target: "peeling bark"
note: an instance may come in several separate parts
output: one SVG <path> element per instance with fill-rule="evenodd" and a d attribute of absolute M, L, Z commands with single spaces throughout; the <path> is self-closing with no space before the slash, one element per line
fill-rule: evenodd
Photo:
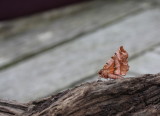
<path fill-rule="evenodd" d="M 127 78 L 114 80 L 104 81 L 96 81 L 88 83 L 85 83 L 75 87 L 76 88 L 66 90 L 55 95 L 53 95 L 43 99 L 34 101 L 27 104 L 21 104 L 8 102 L 4 101 L 0 101 L 0 114 L 6 116 L 10 116 L 14 115 L 21 116 L 160 116 L 160 73 L 155 75 L 151 74 L 148 74 L 137 77 Z"/>

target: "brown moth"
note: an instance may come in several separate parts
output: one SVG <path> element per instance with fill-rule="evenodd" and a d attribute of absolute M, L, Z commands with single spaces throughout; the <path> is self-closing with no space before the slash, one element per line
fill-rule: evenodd
<path fill-rule="evenodd" d="M 104 65 L 103 69 L 101 69 L 98 73 L 100 77 L 105 78 L 116 79 L 123 78 L 122 76 L 126 75 L 127 71 L 129 70 L 128 59 L 128 55 L 127 51 L 124 50 L 123 46 L 120 46 L 120 47 L 117 51 L 114 56 L 113 55 L 109 61 L 108 59 L 108 62 Z"/>

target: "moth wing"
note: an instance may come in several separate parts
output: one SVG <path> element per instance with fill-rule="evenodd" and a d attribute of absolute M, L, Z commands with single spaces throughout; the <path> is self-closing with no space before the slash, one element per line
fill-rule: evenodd
<path fill-rule="evenodd" d="M 102 69 L 98 72 L 100 76 L 101 77 L 108 78 L 108 74 L 113 74 L 115 69 L 114 68 L 114 61 L 112 57 L 104 66 L 103 69 Z"/>
<path fill-rule="evenodd" d="M 121 75 L 126 75 L 126 73 L 127 73 L 129 69 L 128 60 L 128 55 L 127 51 L 125 51 L 123 47 L 122 45 L 116 53 L 115 56 L 115 69 L 114 74 Z"/>
<path fill-rule="evenodd" d="M 117 57 L 115 57 L 115 69 L 114 74 L 119 75 L 121 75 L 121 64 Z"/>
<path fill-rule="evenodd" d="M 115 66 L 114 57 L 113 57 L 109 60 L 108 61 L 104 67 L 104 69 L 108 71 L 109 74 L 114 74 L 115 69 L 114 64 Z"/>
<path fill-rule="evenodd" d="M 121 75 L 126 75 L 127 71 L 128 73 L 129 68 L 128 64 L 122 63 L 121 66 Z"/>

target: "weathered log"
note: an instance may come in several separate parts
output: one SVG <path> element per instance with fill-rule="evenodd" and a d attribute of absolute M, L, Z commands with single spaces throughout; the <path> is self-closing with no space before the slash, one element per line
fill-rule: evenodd
<path fill-rule="evenodd" d="M 160 73 L 155 75 L 151 74 L 148 74 L 137 77 L 127 78 L 114 80 L 104 81 L 96 81 L 88 83 L 85 83 L 75 87 L 76 88 L 66 90 L 55 95 L 39 100 L 34 101 L 27 104 L 22 104 L 5 102 L 0 101 L 0 114 L 6 116 L 18 115 L 23 116 L 160 116 Z"/>
<path fill-rule="evenodd" d="M 0 100 L 0 116 L 7 116 L 18 115 L 16 116 L 21 115 L 23 115 L 21 114 L 28 110 L 28 105 L 26 104 L 21 104 L 14 101 L 10 101 Z"/>

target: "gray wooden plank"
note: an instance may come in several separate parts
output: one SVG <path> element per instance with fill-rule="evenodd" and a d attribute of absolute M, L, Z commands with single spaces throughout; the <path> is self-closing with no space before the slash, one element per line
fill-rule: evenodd
<path fill-rule="evenodd" d="M 159 16 L 160 9 L 152 9 L 154 10 L 149 10 L 136 15 L 131 16 L 127 18 L 120 22 L 108 27 L 108 26 L 101 29 L 93 33 L 83 36 L 76 40 L 54 49 L 44 53 L 25 62 L 23 62 L 7 70 L 0 71 L 0 97 L 4 99 L 14 99 L 18 101 L 25 102 L 31 100 L 47 95 L 51 93 L 68 87 L 72 84 L 85 78 L 96 73 L 113 54 L 117 50 L 120 45 L 123 45 L 125 49 L 129 52 L 130 57 L 132 57 L 138 53 L 140 53 L 143 51 L 160 43 L 160 39 L 157 39 L 160 35 L 159 31 L 160 27 L 160 14 Z"/>
<path fill-rule="evenodd" d="M 139 3 L 129 1 L 129 2 L 113 2 L 99 1 L 101 2 L 97 2 L 97 5 L 93 4 L 93 6 L 83 11 L 75 13 L 75 14 L 65 16 L 53 21 L 53 22 L 48 24 L 44 27 L 39 29 L 34 29 L 20 35 L 6 39 L 5 40 L 0 42 L 0 68 L 4 67 L 9 66 L 20 61 L 24 59 L 32 56 L 41 52 L 49 49 L 53 47 L 69 40 L 75 39 L 78 36 L 94 30 L 106 24 L 108 24 L 115 20 L 120 18 L 126 15 L 144 8 L 144 5 L 138 2 Z"/>
<path fill-rule="evenodd" d="M 24 32 L 30 30 L 37 28 L 41 28 L 50 24 L 51 23 L 57 18 L 65 16 L 70 15 L 77 12 L 92 8 L 98 3 L 100 3 L 97 1 L 86 1 L 88 2 L 84 2 L 59 8 L 57 9 L 51 10 L 44 12 L 36 14 L 29 16 L 16 19 L 7 21 L 0 21 L 0 40 L 3 39 L 9 39 L 7 38 Z"/>
<path fill-rule="evenodd" d="M 149 52 L 147 52 L 147 53 L 131 61 L 130 64 L 131 65 L 130 70 L 137 73 L 142 74 L 150 73 L 151 74 L 160 73 L 160 68 L 159 70 L 160 65 L 160 61 L 159 63 L 160 58 L 160 54 L 157 53 L 153 51 Z"/>
<path fill-rule="evenodd" d="M 160 54 L 160 46 L 159 46 L 155 48 L 154 51 L 156 53 Z"/>

